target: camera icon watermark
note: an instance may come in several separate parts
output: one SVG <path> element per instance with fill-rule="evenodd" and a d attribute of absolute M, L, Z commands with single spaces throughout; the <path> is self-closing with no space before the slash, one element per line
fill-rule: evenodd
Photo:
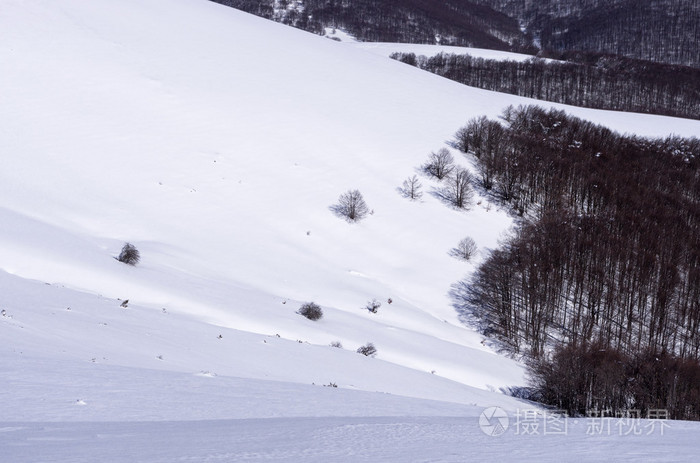
<path fill-rule="evenodd" d="M 510 420 L 506 411 L 499 407 L 489 407 L 482 412 L 479 417 L 479 426 L 483 433 L 489 436 L 496 437 L 505 433 L 509 426 Z"/>

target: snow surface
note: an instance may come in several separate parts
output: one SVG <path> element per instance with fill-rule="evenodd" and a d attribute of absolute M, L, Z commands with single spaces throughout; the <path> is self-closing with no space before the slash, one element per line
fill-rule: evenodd
<path fill-rule="evenodd" d="M 452 210 L 429 193 L 438 185 L 423 177 L 425 196 L 417 203 L 402 198 L 395 189 L 472 116 L 497 116 L 505 106 L 533 100 L 469 88 L 367 52 L 201 0 L 4 0 L 0 9 L 0 147 L 0 309 L 0 385 L 3 391 L 0 446 L 3 461 L 158 461 L 321 460 L 461 460 L 485 451 L 483 459 L 510 456 L 515 448 L 524 448 L 525 455 L 555 455 L 560 441 L 523 440 L 510 432 L 498 441 L 479 432 L 478 415 L 488 405 L 512 412 L 528 405 L 499 393 L 499 388 L 525 384 L 522 365 L 494 353 L 474 330 L 461 324 L 448 296 L 449 287 L 475 267 L 450 257 L 449 250 L 468 235 L 484 250 L 495 247 L 512 222 L 505 212 L 475 204 L 468 212 Z M 657 136 L 698 134 L 698 121 L 581 109 L 549 104 L 625 132 Z M 374 213 L 358 224 L 347 224 L 328 210 L 341 193 L 358 188 Z M 653 453 L 662 442 L 609 439 L 600 442 L 600 455 Z M 693 451 L 693 424 L 679 424 L 664 445 L 675 445 L 674 458 Z M 127 240 L 141 250 L 142 262 L 133 268 L 113 259 Z M 312 300 L 323 306 L 324 318 L 314 323 L 295 313 L 301 303 Z M 590 441 L 576 433 L 565 444 L 582 455 Z M 370 341 L 378 348 L 376 359 L 358 355 L 354 350 Z M 362 308 L 373 297 L 384 303 L 376 315 Z"/>
<path fill-rule="evenodd" d="M 359 43 L 356 38 L 351 35 L 345 31 L 337 28 L 326 27 L 324 32 L 324 36 L 328 38 L 341 42 L 346 42 Z"/>
<path fill-rule="evenodd" d="M 356 42 L 351 45 L 359 49 L 365 50 L 378 55 L 388 57 L 392 54 L 397 52 L 402 53 L 414 53 L 417 55 L 432 56 L 442 53 L 448 54 L 469 55 L 476 58 L 480 58 L 503 61 L 514 61 L 521 62 L 533 58 L 532 55 L 503 51 L 477 48 L 454 46 L 430 44 L 389 43 L 383 42 Z"/>
<path fill-rule="evenodd" d="M 511 432 L 495 438 L 482 433 L 475 427 L 476 417 L 368 417 L 285 418 L 180 422 L 60 423 L 53 424 L 11 423 L 0 429 L 0 446 L 15 463 L 43 461 L 74 463 L 105 461 L 117 463 L 186 461 L 196 462 L 283 461 L 323 462 L 406 461 L 454 462 L 477 461 L 597 462 L 604 461 L 627 462 L 692 462 L 697 460 L 697 427 L 694 423 L 672 422 L 662 436 L 658 428 L 651 434 L 621 436 L 615 431 L 591 436 L 587 419 L 570 420 L 568 433 L 564 435 L 517 435 Z"/>

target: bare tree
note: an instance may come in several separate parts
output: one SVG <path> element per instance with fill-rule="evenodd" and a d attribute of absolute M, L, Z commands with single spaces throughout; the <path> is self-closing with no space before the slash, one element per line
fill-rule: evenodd
<path fill-rule="evenodd" d="M 363 355 L 373 357 L 376 355 L 377 351 L 376 347 L 370 342 L 365 345 L 358 348 L 357 352 Z"/>
<path fill-rule="evenodd" d="M 322 308 L 313 302 L 309 302 L 303 304 L 300 308 L 297 313 L 313 321 L 320 320 L 323 316 Z"/>
<path fill-rule="evenodd" d="M 420 199 L 423 195 L 422 190 L 422 185 L 417 176 L 413 175 L 412 177 L 407 178 L 399 189 L 399 191 L 403 196 L 412 200 L 416 200 Z"/>
<path fill-rule="evenodd" d="M 442 191 L 444 197 L 450 201 L 456 208 L 466 208 L 471 204 L 473 196 L 472 186 L 471 188 L 472 178 L 471 173 L 465 168 L 457 167 L 451 175 L 447 178 L 447 182 Z"/>
<path fill-rule="evenodd" d="M 446 148 L 442 148 L 437 153 L 433 152 L 429 155 L 428 161 L 422 167 L 423 171 L 428 174 L 435 177 L 439 180 L 441 180 L 450 174 L 454 168 L 454 159 L 451 153 Z"/>
<path fill-rule="evenodd" d="M 346 218 L 349 221 L 358 221 L 364 218 L 369 213 L 369 209 L 363 198 L 362 194 L 357 190 L 350 190 L 340 196 L 337 204 L 331 206 L 331 210 L 339 216 Z"/>
<path fill-rule="evenodd" d="M 450 254 L 454 257 L 468 261 L 473 257 L 477 250 L 477 246 L 474 240 L 470 237 L 465 237 L 467 238 L 462 239 L 456 247 L 451 250 Z"/>
<path fill-rule="evenodd" d="M 126 264 L 134 266 L 140 261 L 140 254 L 136 247 L 131 244 L 127 242 L 124 245 L 117 259 L 119 261 Z"/>

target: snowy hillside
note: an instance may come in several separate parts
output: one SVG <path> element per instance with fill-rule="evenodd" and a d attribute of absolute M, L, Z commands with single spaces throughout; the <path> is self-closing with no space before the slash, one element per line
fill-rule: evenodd
<path fill-rule="evenodd" d="M 511 412 L 523 404 L 492 390 L 525 384 L 522 366 L 493 352 L 479 334 L 461 324 L 448 296 L 449 287 L 474 268 L 448 254 L 465 235 L 473 237 L 481 250 L 495 247 L 512 220 L 504 213 L 480 203 L 467 212 L 450 209 L 429 193 L 438 185 L 423 177 L 424 199 L 411 203 L 395 190 L 471 116 L 497 116 L 506 105 L 525 103 L 526 99 L 468 88 L 358 48 L 292 29 L 202 0 L 5 0 L 0 8 L 0 223 L 0 339 L 0 381 L 4 394 L 0 447 L 16 461 L 35 461 L 22 450 L 21 442 L 41 439 L 41 427 L 21 422 L 60 422 L 57 453 L 72 448 L 59 434 L 82 431 L 67 422 L 113 422 L 170 421 L 179 434 L 190 420 L 234 420 L 282 417 L 467 416 L 472 432 L 482 407 L 498 405 Z M 653 136 L 698 134 L 700 123 L 687 120 L 566 108 L 619 131 Z M 358 188 L 374 213 L 351 225 L 329 211 L 342 192 Z M 127 240 L 141 251 L 141 263 L 133 268 L 113 259 Z M 321 304 L 325 316 L 315 323 L 295 313 L 306 300 Z M 354 350 L 370 341 L 378 348 L 376 359 L 359 355 Z M 375 315 L 362 308 L 374 298 L 384 303 Z M 55 461 L 96 461 L 88 456 Z M 102 461 L 119 461 L 109 450 Z"/>
<path fill-rule="evenodd" d="M 476 58 L 481 58 L 494 60 L 525 61 L 534 58 L 530 55 L 504 51 L 476 48 L 440 45 L 396 43 L 350 42 L 352 46 L 383 56 L 389 57 L 393 53 L 414 53 L 417 55 L 433 56 L 440 53 L 461 55 L 466 54 Z"/>

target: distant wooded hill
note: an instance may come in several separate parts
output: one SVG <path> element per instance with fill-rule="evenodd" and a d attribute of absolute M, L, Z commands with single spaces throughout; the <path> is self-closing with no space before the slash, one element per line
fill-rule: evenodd
<path fill-rule="evenodd" d="M 501 11 L 520 21 L 533 36 L 538 37 L 541 48 L 548 51 L 585 51 L 615 54 L 637 59 L 690 66 L 700 67 L 700 2 L 696 0 L 482 0 L 471 0 L 475 3 Z"/>
<path fill-rule="evenodd" d="M 441 1 L 427 0 L 211 0 L 260 16 L 316 33 L 322 33 L 325 27 L 337 27 L 364 41 L 419 43 L 436 43 L 522 52 L 549 56 L 563 52 L 580 51 L 618 55 L 636 59 L 696 67 L 700 67 L 700 2 L 696 0 L 448 0 Z"/>
<path fill-rule="evenodd" d="M 609 55 L 582 54 L 562 55 L 563 61 L 549 61 L 536 58 L 523 61 L 506 61 L 477 58 L 466 55 L 445 54 L 441 53 L 431 57 L 417 56 L 412 53 L 393 53 L 391 57 L 406 63 L 470 86 L 542 100 L 578 106 L 620 111 L 648 113 L 695 119 L 700 119 L 700 68 L 664 64 Z"/>
<path fill-rule="evenodd" d="M 417 43 L 436 43 L 535 53 L 532 42 L 521 30 L 517 20 L 486 6 L 463 0 L 302 0 L 212 0 L 247 12 L 316 33 L 323 33 L 325 27 L 341 28 L 362 41 Z"/>

